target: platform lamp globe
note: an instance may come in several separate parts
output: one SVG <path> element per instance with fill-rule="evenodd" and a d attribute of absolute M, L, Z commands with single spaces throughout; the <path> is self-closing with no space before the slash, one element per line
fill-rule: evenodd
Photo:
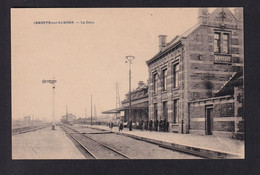
<path fill-rule="evenodd" d="M 55 130 L 55 83 L 58 81 L 53 78 L 52 80 L 42 80 L 42 83 L 48 83 L 52 84 L 52 130 Z"/>
<path fill-rule="evenodd" d="M 129 119 L 128 121 L 132 120 L 132 116 L 131 105 L 131 67 L 132 61 L 136 58 L 133 56 L 126 56 L 126 61 L 124 62 L 129 63 L 129 108 L 128 115 Z"/>

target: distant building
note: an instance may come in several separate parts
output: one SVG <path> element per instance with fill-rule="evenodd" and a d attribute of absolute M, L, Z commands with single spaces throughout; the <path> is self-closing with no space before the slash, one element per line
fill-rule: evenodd
<path fill-rule="evenodd" d="M 30 124 L 31 118 L 30 116 L 24 116 L 24 121 L 26 124 Z"/>
<path fill-rule="evenodd" d="M 64 123 L 72 123 L 76 120 L 76 116 L 75 116 L 72 114 L 65 114 L 67 115 L 63 115 L 61 118 L 61 122 Z"/>
<path fill-rule="evenodd" d="M 149 119 L 153 120 L 166 118 L 170 124 L 169 131 L 179 133 L 196 133 L 210 135 L 223 135 L 232 137 L 237 134 L 243 134 L 244 121 L 243 110 L 243 97 L 244 93 L 243 78 L 244 59 L 243 30 L 243 8 L 235 8 L 234 15 L 228 8 L 218 8 L 210 14 L 207 8 L 200 8 L 198 11 L 198 23 L 190 29 L 181 35 L 177 36 L 167 43 L 166 40 L 166 35 L 159 35 L 159 52 L 153 57 L 146 62 L 149 70 L 149 79 L 148 83 L 149 91 Z"/>

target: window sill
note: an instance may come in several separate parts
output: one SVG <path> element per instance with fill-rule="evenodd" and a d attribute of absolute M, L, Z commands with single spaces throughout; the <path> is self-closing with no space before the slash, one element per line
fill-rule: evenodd
<path fill-rule="evenodd" d="M 170 124 L 173 126 L 179 126 L 180 123 L 172 123 L 174 124 Z"/>
<path fill-rule="evenodd" d="M 179 87 L 176 87 L 172 89 L 172 91 L 179 90 Z"/>
<path fill-rule="evenodd" d="M 162 93 L 163 94 L 167 93 L 167 90 L 163 90 Z"/>
<path fill-rule="evenodd" d="M 227 56 L 231 56 L 231 54 L 229 53 L 222 53 L 214 52 L 214 55 Z"/>

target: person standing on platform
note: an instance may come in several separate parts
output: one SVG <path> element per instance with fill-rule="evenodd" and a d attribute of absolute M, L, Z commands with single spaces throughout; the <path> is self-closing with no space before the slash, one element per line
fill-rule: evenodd
<path fill-rule="evenodd" d="M 132 120 L 130 120 L 129 123 L 129 131 L 132 131 Z"/>
<path fill-rule="evenodd" d="M 142 120 L 141 119 L 140 126 L 141 130 L 143 130 L 144 121 Z"/>
<path fill-rule="evenodd" d="M 163 132 L 166 132 L 166 117 L 164 117 L 163 124 Z"/>
<path fill-rule="evenodd" d="M 109 126 L 111 131 L 113 128 L 113 122 L 108 123 L 111 125 Z"/>
<path fill-rule="evenodd" d="M 149 130 L 152 131 L 153 130 L 152 126 L 153 128 L 153 122 L 154 121 L 150 120 L 149 125 Z"/>
<path fill-rule="evenodd" d="M 162 125 L 163 127 L 162 122 L 162 120 L 160 120 L 159 125 L 159 132 L 163 131 L 162 130 Z"/>
<path fill-rule="evenodd" d="M 166 132 L 169 132 L 169 123 L 166 119 Z"/>
<path fill-rule="evenodd" d="M 123 123 L 124 122 L 120 121 L 119 126 L 119 131 L 122 131 L 123 129 Z"/>
<path fill-rule="evenodd" d="M 154 123 L 155 132 L 156 131 L 158 131 L 158 120 L 156 119 Z"/>
<path fill-rule="evenodd" d="M 148 120 L 146 120 L 145 123 L 145 129 L 147 132 L 148 128 Z"/>

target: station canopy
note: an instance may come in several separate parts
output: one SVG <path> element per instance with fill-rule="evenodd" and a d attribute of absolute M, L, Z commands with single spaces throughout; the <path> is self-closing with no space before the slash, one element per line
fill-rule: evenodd
<path fill-rule="evenodd" d="M 105 111 L 102 112 L 102 114 L 115 114 L 120 113 L 120 111 L 128 110 L 129 109 L 129 105 L 128 105 L 118 108 Z M 144 110 L 148 110 L 148 103 L 144 103 L 140 104 L 136 104 L 131 106 L 131 109 L 137 109 Z"/>
<path fill-rule="evenodd" d="M 120 108 L 113 109 L 101 112 L 103 113 L 101 114 L 114 114 L 119 113 L 121 113 L 119 112 L 124 110 L 124 107 L 120 107 Z"/>

